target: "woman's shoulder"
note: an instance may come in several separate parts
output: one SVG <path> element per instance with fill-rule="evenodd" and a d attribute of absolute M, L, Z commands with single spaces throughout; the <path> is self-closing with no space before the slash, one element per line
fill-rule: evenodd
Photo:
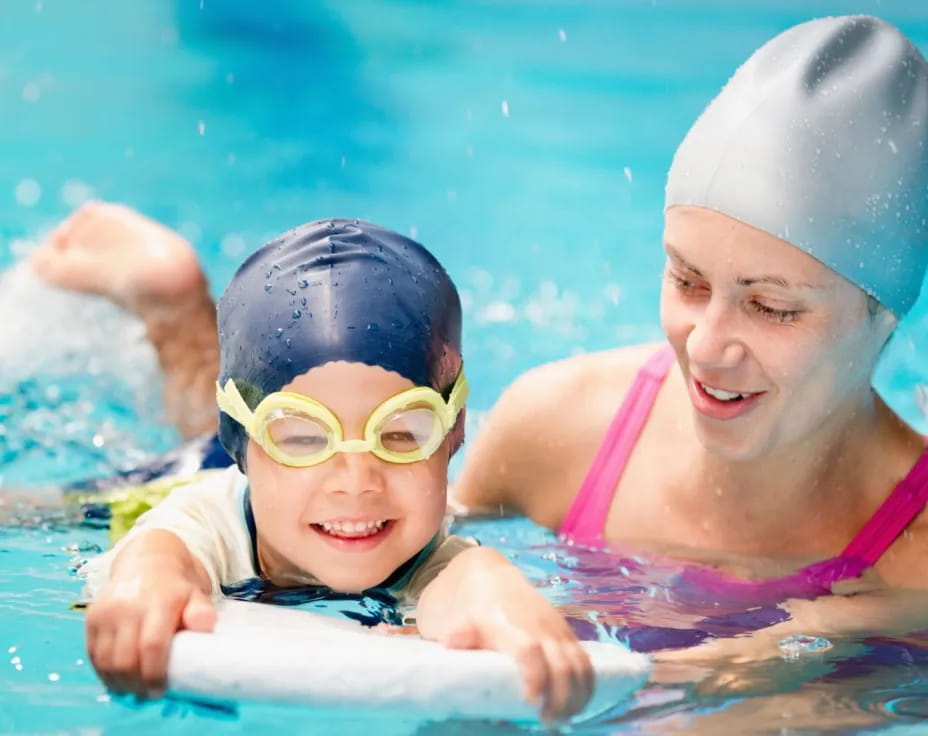
<path fill-rule="evenodd" d="M 497 509 L 501 507 L 529 515 L 541 523 L 553 525 L 566 508 L 589 461 L 639 369 L 660 346 L 652 344 L 626 347 L 575 356 L 536 367 L 519 377 L 504 393 L 482 424 L 455 487 L 455 500 L 469 509 Z"/>
<path fill-rule="evenodd" d="M 550 407 L 556 401 L 556 408 L 563 409 L 561 401 L 568 395 L 582 391 L 583 395 L 607 399 L 612 399 L 625 393 L 648 358 L 661 348 L 661 344 L 651 343 L 621 347 L 603 351 L 581 354 L 533 368 L 522 375 L 506 390 L 502 397 L 510 400 L 531 399 L 530 406 L 536 410 L 543 410 Z M 538 402 L 539 396 L 547 396 L 547 401 Z"/>

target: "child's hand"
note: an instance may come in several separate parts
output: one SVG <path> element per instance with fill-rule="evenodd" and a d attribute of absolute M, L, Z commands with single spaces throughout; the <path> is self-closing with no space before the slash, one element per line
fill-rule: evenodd
<path fill-rule="evenodd" d="M 149 532 L 139 539 L 148 549 L 139 549 L 137 545 L 129 545 L 117 559 L 110 581 L 101 593 L 88 607 L 86 619 L 87 648 L 92 664 L 108 689 L 118 693 L 133 693 L 141 697 L 156 697 L 162 695 L 166 687 L 168 659 L 172 637 L 179 630 L 210 631 L 214 625 L 216 612 L 196 573 L 186 562 L 192 560 L 184 547 L 187 560 L 179 559 L 172 541 L 168 540 L 165 548 L 157 549 L 161 532 Z"/>
<path fill-rule="evenodd" d="M 512 655 L 516 660 L 523 676 L 525 697 L 531 702 L 540 702 L 543 720 L 564 719 L 581 711 L 593 692 L 594 677 L 590 661 L 563 617 L 501 554 L 486 548 L 476 548 L 458 555 L 424 591 L 417 610 L 418 627 L 423 637 L 435 640 L 451 648 L 493 649 Z"/>

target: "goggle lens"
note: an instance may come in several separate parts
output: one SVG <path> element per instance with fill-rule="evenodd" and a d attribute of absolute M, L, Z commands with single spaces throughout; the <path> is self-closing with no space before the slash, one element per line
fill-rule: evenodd
<path fill-rule="evenodd" d="M 283 453 L 292 458 L 311 458 L 326 452 L 329 448 L 332 437 L 332 429 L 316 418 L 294 411 L 277 409 L 268 414 L 265 432 L 271 443 Z"/>
<path fill-rule="evenodd" d="M 434 411 L 428 408 L 413 408 L 400 410 L 389 415 L 377 428 L 380 446 L 388 452 L 400 455 L 432 450 L 441 440 L 443 435 L 440 420 Z"/>

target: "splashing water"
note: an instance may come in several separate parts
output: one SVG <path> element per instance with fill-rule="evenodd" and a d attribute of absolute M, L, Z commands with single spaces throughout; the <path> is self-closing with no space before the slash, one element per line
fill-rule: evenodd
<path fill-rule="evenodd" d="M 4 356 L 0 371 L 0 487 L 27 485 L 35 476 L 35 468 L 41 463 L 45 483 L 62 483 L 91 475 L 104 475 L 139 464 L 177 441 L 173 430 L 155 424 L 161 417 L 161 379 L 156 356 L 141 322 L 103 298 L 73 293 L 52 287 L 36 277 L 26 263 L 20 263 L 0 274 L 0 348 Z"/>

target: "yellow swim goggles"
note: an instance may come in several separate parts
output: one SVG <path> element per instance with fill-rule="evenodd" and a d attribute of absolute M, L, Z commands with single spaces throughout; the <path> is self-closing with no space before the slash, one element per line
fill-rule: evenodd
<path fill-rule="evenodd" d="M 411 463 L 426 459 L 437 450 L 454 425 L 469 393 L 469 388 L 462 367 L 446 402 L 438 392 L 428 387 L 415 387 L 388 398 L 374 410 L 366 422 L 362 439 L 345 440 L 342 425 L 332 411 L 322 404 L 304 395 L 288 392 L 274 392 L 265 397 L 253 411 L 248 407 L 231 378 L 223 386 L 216 384 L 216 400 L 220 409 L 243 426 L 248 434 L 271 458 L 284 465 L 294 467 L 310 467 L 324 462 L 338 452 L 355 453 L 370 452 L 381 459 L 393 463 Z"/>

